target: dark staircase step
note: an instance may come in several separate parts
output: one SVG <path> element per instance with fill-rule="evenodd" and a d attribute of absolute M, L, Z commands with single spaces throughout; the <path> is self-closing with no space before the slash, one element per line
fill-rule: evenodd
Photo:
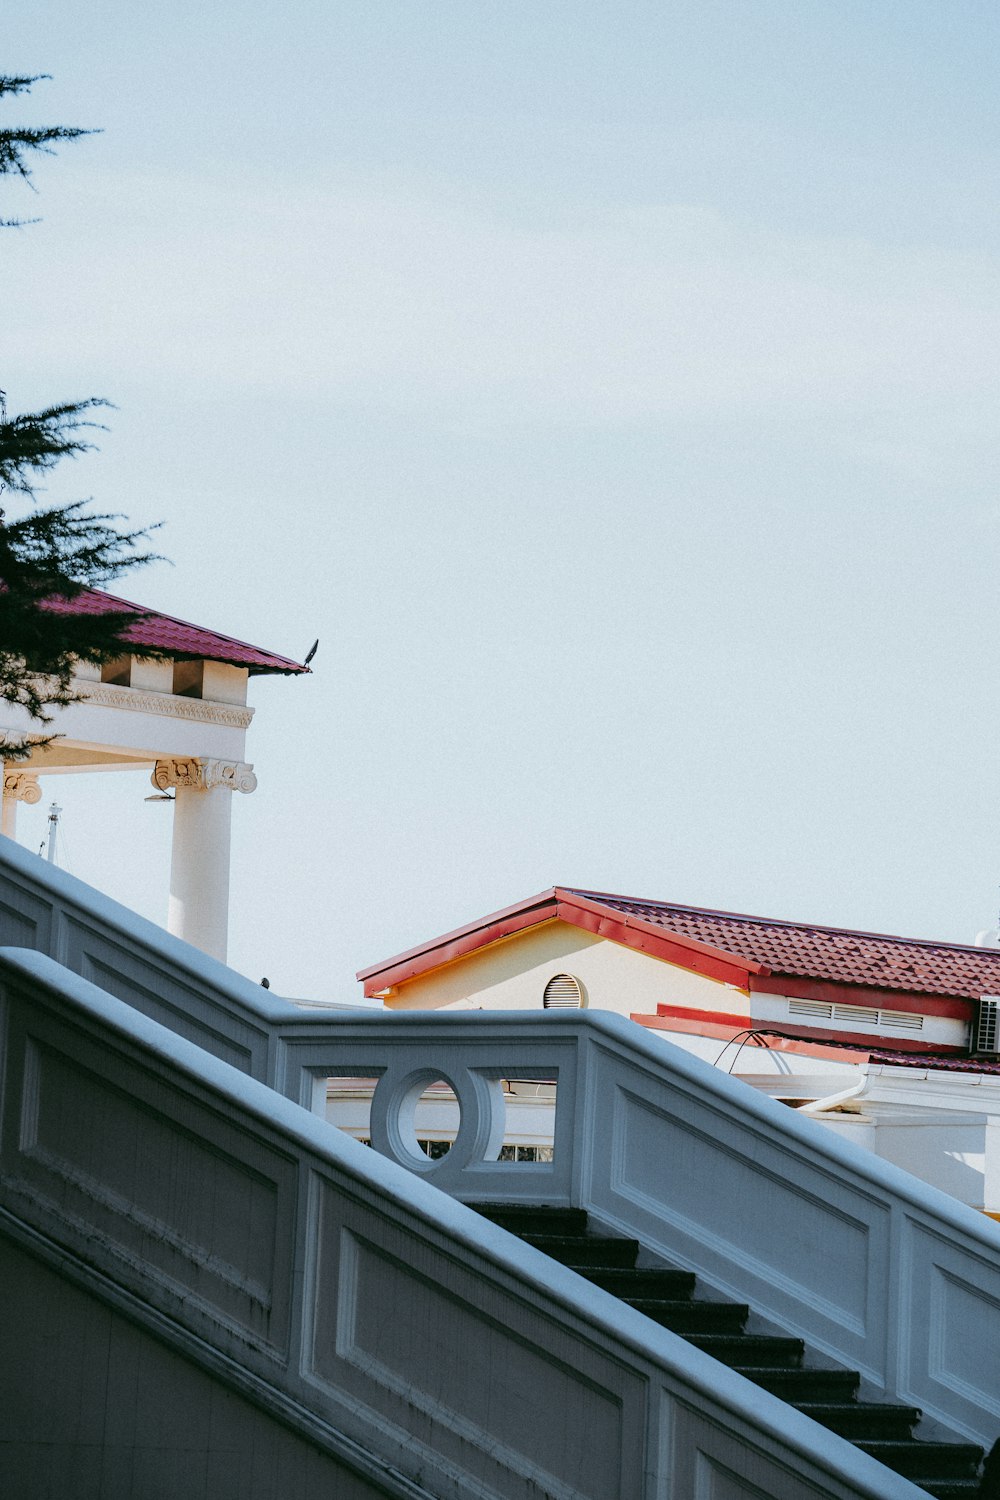
<path fill-rule="evenodd" d="M 588 1216 L 584 1210 L 559 1207 L 529 1205 L 477 1204 L 478 1212 L 563 1263 L 586 1274 L 585 1268 L 621 1269 L 633 1267 L 639 1248 L 637 1240 L 591 1234 L 588 1230 Z"/>
<path fill-rule="evenodd" d="M 520 1237 L 526 1242 L 543 1251 L 572 1269 L 585 1273 L 585 1267 L 633 1267 L 639 1248 L 638 1240 L 597 1236 L 571 1236 L 529 1233 Z"/>
<path fill-rule="evenodd" d="M 623 1298 L 655 1298 L 676 1301 L 690 1297 L 695 1288 L 696 1280 L 694 1273 L 674 1269 L 654 1268 L 585 1267 L 580 1271 L 588 1280 L 613 1294 Z"/>
<path fill-rule="evenodd" d="M 547 1206 L 508 1204 L 486 1204 L 477 1206 L 480 1213 L 498 1225 L 519 1236 L 535 1234 L 557 1234 L 563 1236 L 584 1236 L 587 1232 L 587 1212 L 580 1209 Z"/>
<path fill-rule="evenodd" d="M 663 1326 L 687 1338 L 705 1334 L 722 1334 L 741 1335 L 749 1314 L 747 1305 L 685 1299 L 680 1301 L 655 1298 L 626 1296 L 622 1300 Z"/>
<path fill-rule="evenodd" d="M 856 1446 L 877 1459 L 888 1467 L 922 1485 L 926 1481 L 975 1479 L 983 1456 L 982 1448 L 972 1444 L 957 1442 L 931 1442 L 912 1438 L 908 1441 L 858 1440 Z"/>
<path fill-rule="evenodd" d="M 744 1366 L 736 1364 L 733 1368 L 739 1373 L 790 1404 L 843 1402 L 850 1401 L 860 1382 L 858 1372 L 835 1369 L 797 1368 L 769 1366 Z"/>
<path fill-rule="evenodd" d="M 688 1342 L 723 1362 L 746 1373 L 759 1367 L 794 1369 L 800 1367 L 804 1351 L 803 1341 L 799 1338 L 762 1334 L 696 1334 L 688 1338 Z"/>
<path fill-rule="evenodd" d="M 937 1500 L 993 1500 L 982 1489 L 978 1478 L 954 1480 L 939 1480 L 915 1481 Z"/>
<path fill-rule="evenodd" d="M 791 1403 L 801 1412 L 841 1435 L 853 1440 L 864 1439 L 906 1440 L 911 1438 L 914 1425 L 919 1421 L 921 1413 L 918 1408 L 890 1403 L 866 1402 L 853 1399 L 837 1401 L 804 1401 L 795 1399 Z M 803 1375 L 816 1372 L 803 1371 Z"/>

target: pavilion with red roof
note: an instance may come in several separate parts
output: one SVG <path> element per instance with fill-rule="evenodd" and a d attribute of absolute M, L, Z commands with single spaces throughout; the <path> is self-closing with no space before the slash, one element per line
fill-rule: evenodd
<path fill-rule="evenodd" d="M 4 765 L 2 834 L 15 838 L 17 803 L 36 803 L 41 799 L 40 777 L 86 772 L 148 769 L 157 794 L 174 802 L 168 929 L 222 960 L 226 957 L 232 793 L 251 793 L 258 783 L 245 756 L 245 737 L 254 712 L 247 704 L 247 685 L 252 675 L 309 673 L 308 665 L 93 588 L 72 597 L 48 600 L 44 608 L 70 615 L 119 614 L 130 616 L 121 636 L 126 646 L 118 659 L 102 666 L 80 661 L 74 673 L 75 702 L 54 711 L 47 744 L 34 744 L 41 727 L 19 707 L 0 704 L 0 757 L 4 745 L 31 750 Z"/>

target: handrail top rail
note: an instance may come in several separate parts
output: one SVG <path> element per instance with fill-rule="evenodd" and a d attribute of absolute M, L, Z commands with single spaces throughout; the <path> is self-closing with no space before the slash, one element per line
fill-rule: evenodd
<path fill-rule="evenodd" d="M 653 1333 L 646 1316 L 590 1284 L 583 1298 L 576 1274 L 386 1158 L 361 1145 L 259 1081 L 243 1073 L 36 950 L 0 948 L 0 970 L 45 991 L 60 1013 L 82 1012 L 85 1019 L 167 1064 L 198 1086 L 206 1088 L 283 1135 L 310 1156 L 388 1197 L 401 1208 L 497 1265 L 580 1320 L 586 1322 L 754 1426 L 873 1500 L 915 1500 L 923 1491 L 831 1431 L 819 1443 L 813 1421 L 668 1330 L 657 1326 Z"/>

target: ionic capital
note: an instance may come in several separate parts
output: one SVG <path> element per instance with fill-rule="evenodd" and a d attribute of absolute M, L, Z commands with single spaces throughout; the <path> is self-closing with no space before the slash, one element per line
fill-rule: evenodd
<path fill-rule="evenodd" d="M 41 800 L 42 792 L 36 775 L 13 771 L 4 772 L 3 781 L 3 797 L 28 804 L 36 804 Z"/>
<path fill-rule="evenodd" d="M 169 788 L 183 788 L 206 792 L 221 787 L 244 793 L 251 793 L 257 788 L 257 780 L 251 764 L 206 758 L 158 760 L 151 776 L 152 785 L 163 793 Z"/>

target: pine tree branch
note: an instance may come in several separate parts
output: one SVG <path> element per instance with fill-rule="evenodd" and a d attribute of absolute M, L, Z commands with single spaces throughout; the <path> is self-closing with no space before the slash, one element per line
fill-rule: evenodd
<path fill-rule="evenodd" d="M 15 173 L 27 181 L 32 175 L 28 161 L 29 153 L 40 152 L 50 155 L 54 154 L 54 146 L 96 132 L 86 129 L 56 126 L 52 127 L 0 127 L 0 175 Z"/>
<path fill-rule="evenodd" d="M 34 477 L 51 469 L 62 457 L 75 456 L 92 448 L 94 444 L 81 435 L 84 429 L 106 430 L 103 425 L 90 419 L 86 414 L 100 407 L 109 408 L 112 404 L 99 398 L 89 398 L 82 401 L 61 403 L 37 412 L 8 416 L 4 394 L 0 391 L 0 492 L 7 490 L 28 495 L 34 493 Z"/>
<path fill-rule="evenodd" d="M 99 131 L 77 127 L 55 126 L 0 126 L 0 175 L 17 175 L 32 188 L 30 159 L 34 153 L 53 155 L 59 145 Z M 0 97 L 7 95 L 15 96 L 28 91 L 33 84 L 50 76 L 51 75 L 0 75 Z M 0 227 L 10 228 L 23 227 L 32 220 L 0 220 Z"/>
<path fill-rule="evenodd" d="M 46 74 L 32 75 L 6 75 L 0 74 L 0 98 L 5 94 L 14 95 L 29 91 L 33 84 L 39 81 L 47 81 L 51 79 L 51 75 Z"/>
<path fill-rule="evenodd" d="M 51 709 L 74 703 L 80 695 L 73 683 L 75 665 L 81 660 L 104 663 L 130 652 L 128 630 L 140 616 L 127 609 L 99 613 L 72 609 L 72 602 L 86 588 L 106 584 L 128 567 L 151 562 L 158 556 L 146 547 L 150 530 L 121 528 L 119 515 L 86 513 L 86 500 L 40 507 L 33 503 L 41 480 L 62 458 L 75 457 L 94 446 L 89 434 L 102 428 L 93 413 L 110 404 L 97 398 L 55 404 L 38 411 L 8 415 L 4 393 L 0 391 L 0 505 L 6 493 L 32 502 L 28 513 L 12 519 L 0 507 L 0 702 L 20 707 L 42 725 L 52 721 Z M 31 184 L 30 160 L 36 152 L 52 154 L 58 145 L 93 132 L 73 127 L 0 127 L 0 177 L 14 175 Z M 0 75 L 0 98 L 24 93 L 44 75 Z M 142 656 L 162 657 L 168 653 L 142 646 Z M 0 227 L 23 227 L 24 221 L 0 220 Z"/>

